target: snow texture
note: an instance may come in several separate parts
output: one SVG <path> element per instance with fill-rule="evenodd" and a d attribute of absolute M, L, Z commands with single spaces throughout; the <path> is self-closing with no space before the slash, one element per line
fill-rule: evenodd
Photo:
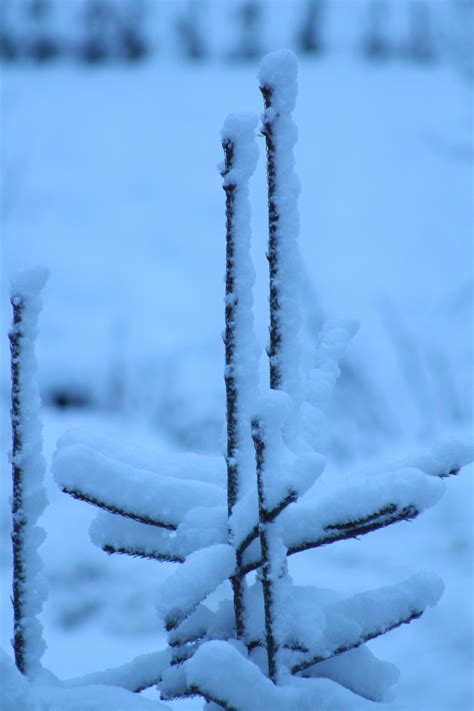
<path fill-rule="evenodd" d="M 276 321 L 275 328 L 279 335 L 279 342 L 271 356 L 281 376 L 280 387 L 294 399 L 295 408 L 299 406 L 303 397 L 301 390 L 300 331 L 302 322 L 301 305 L 301 260 L 298 246 L 299 222 L 297 203 L 300 188 L 299 181 L 294 172 L 294 162 L 293 148 L 297 139 L 297 130 L 291 116 L 296 101 L 297 89 L 297 64 L 295 55 L 291 51 L 283 50 L 266 55 L 261 62 L 258 76 L 262 92 L 270 91 L 265 99 L 268 103 L 262 118 L 263 130 L 266 134 L 268 159 L 274 161 L 274 187 L 269 192 L 270 227 L 269 260 L 274 256 L 275 275 L 273 280 L 278 302 L 274 310 Z M 296 438 L 296 426 L 292 434 Z"/>
<path fill-rule="evenodd" d="M 165 621 L 167 627 L 171 629 L 175 627 L 183 620 L 220 584 L 233 575 L 235 568 L 235 552 L 231 545 L 219 544 L 195 552 L 189 555 L 185 563 L 178 568 L 176 572 L 167 579 L 160 588 L 157 606 L 159 614 Z"/>
<path fill-rule="evenodd" d="M 138 656 L 132 661 L 115 668 L 108 669 L 65 681 L 64 684 L 71 687 L 104 685 L 118 687 L 135 692 L 147 688 L 156 684 L 170 661 L 171 653 L 169 649 L 165 649 L 158 652 Z"/>
<path fill-rule="evenodd" d="M 61 436 L 57 443 L 58 450 L 62 449 L 74 444 L 81 444 L 109 458 L 136 468 L 154 472 L 163 476 L 187 480 L 188 479 L 205 482 L 203 483 L 225 486 L 225 463 L 221 456 L 206 456 L 188 452 L 183 453 L 164 451 L 155 451 L 145 448 L 127 440 L 123 441 L 99 431 L 84 427 L 70 430 Z"/>
<path fill-rule="evenodd" d="M 46 648 L 41 621 L 37 619 L 47 595 L 46 584 L 42 574 L 42 563 L 38 550 L 46 535 L 45 531 L 36 525 L 47 504 L 44 482 L 45 462 L 42 452 L 42 427 L 40 415 L 41 404 L 37 378 L 38 367 L 35 355 L 35 345 L 38 333 L 38 320 L 42 306 L 41 293 L 48 278 L 48 272 L 43 267 L 19 272 L 12 280 L 10 290 L 11 300 L 18 318 L 10 330 L 10 338 L 12 346 L 12 374 L 17 373 L 13 376 L 12 407 L 13 429 L 14 433 L 12 460 L 14 476 L 13 519 L 13 537 L 15 561 L 19 555 L 21 568 L 14 581 L 14 603 L 21 611 L 15 627 L 15 639 L 18 635 L 23 639 L 24 671 L 30 675 L 36 674 L 41 668 L 40 660 Z"/>
<path fill-rule="evenodd" d="M 322 662 L 306 670 L 303 675 L 315 678 L 328 678 L 349 689 L 358 695 L 373 701 L 388 701 L 392 699 L 391 687 L 398 682 L 400 675 L 398 669 L 391 663 L 380 660 L 371 652 L 367 646 L 361 646 Z"/>
<path fill-rule="evenodd" d="M 284 544 L 290 554 L 306 549 L 361 535 L 398 521 L 412 518 L 435 504 L 445 492 L 445 484 L 437 478 L 430 477 L 416 469 L 405 468 L 387 473 L 364 477 L 355 478 L 353 483 L 348 486 L 344 484 L 325 493 L 324 488 L 319 492 L 319 482 L 300 500 L 289 505 L 278 518 L 278 524 Z M 260 558 L 259 545 L 254 541 L 247 549 L 244 555 L 244 568 L 254 566 Z"/>
<path fill-rule="evenodd" d="M 99 513 L 92 523 L 90 529 L 90 536 L 93 543 L 107 552 L 112 553 L 126 553 L 133 556 L 154 558 L 158 560 L 166 560 L 172 562 L 184 562 L 184 556 L 179 553 L 176 537 L 172 537 L 169 532 L 163 529 L 145 524 L 103 511 Z"/>
<path fill-rule="evenodd" d="M 38 707 L 32 694 L 28 681 L 18 670 L 13 662 L 2 649 L 0 652 L 0 677 L 1 681 L 0 690 L 0 698 L 2 711 L 38 711 Z"/>
<path fill-rule="evenodd" d="M 188 684 L 192 688 L 198 689 L 210 700 L 221 704 L 227 709 L 243 711 L 308 711 L 312 709 L 335 710 L 340 708 L 349 709 L 354 708 L 354 696 L 329 681 L 320 679 L 312 681 L 287 678 L 284 685 L 276 686 L 262 674 L 258 666 L 244 656 L 239 650 L 229 643 L 218 641 L 210 641 L 201 646 L 192 659 L 186 662 L 184 666 Z M 363 708 L 359 702 L 358 708 Z"/>
<path fill-rule="evenodd" d="M 225 375 L 228 394 L 228 436 L 231 440 L 231 451 L 227 451 L 227 457 L 231 457 L 230 465 L 235 468 L 237 499 L 254 484 L 253 448 L 250 433 L 250 421 L 255 393 L 258 385 L 258 360 L 259 352 L 254 332 L 253 303 L 253 290 L 255 273 L 250 254 L 251 238 L 249 188 L 249 179 L 254 173 L 258 157 L 258 148 L 255 140 L 256 116 L 249 114 L 231 114 L 226 118 L 221 134 L 224 147 L 228 154 L 229 171 L 222 164 L 223 185 L 232 206 L 227 238 L 226 301 L 226 366 Z"/>
<path fill-rule="evenodd" d="M 123 511 L 124 515 L 136 520 L 171 529 L 175 529 L 189 510 L 196 506 L 216 506 L 223 502 L 223 491 L 217 486 L 193 480 L 184 481 L 170 476 L 165 476 L 118 462 L 83 445 L 76 444 L 60 448 L 56 453 L 53 464 L 53 470 L 58 486 L 71 493 L 78 492 L 77 498 L 81 498 L 109 511 Z"/>

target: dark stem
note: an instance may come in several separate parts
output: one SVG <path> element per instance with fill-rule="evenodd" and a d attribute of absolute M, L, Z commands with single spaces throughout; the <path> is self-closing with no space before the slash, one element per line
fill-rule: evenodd
<path fill-rule="evenodd" d="M 235 233 L 235 199 L 237 187 L 236 183 L 225 183 L 224 188 L 226 199 L 226 289 L 225 312 L 225 377 L 226 399 L 227 447 L 226 457 L 227 469 L 227 495 L 228 517 L 230 519 L 239 494 L 238 440 L 238 389 L 235 374 L 236 335 L 235 330 L 238 302 L 235 292 Z M 241 555 L 237 554 L 237 574 L 231 578 L 233 593 L 236 633 L 238 639 L 243 639 L 245 635 L 244 614 L 244 588 L 245 582 L 239 572 L 241 563 Z M 226 138 L 223 143 L 225 162 L 222 174 L 224 178 L 233 167 L 235 148 L 234 143 Z"/>
<path fill-rule="evenodd" d="M 269 548 L 268 526 L 272 524 L 269 520 L 265 502 L 263 475 L 265 463 L 265 443 L 263 438 L 262 423 L 255 418 L 252 422 L 252 435 L 254 443 L 256 456 L 257 482 L 259 517 L 259 533 L 262 559 L 261 564 L 261 570 L 259 575 L 262 585 L 264 605 L 266 647 L 268 663 L 268 673 L 271 680 L 277 684 L 277 665 L 276 661 L 277 645 L 274 633 L 274 600 L 273 581 L 275 572 L 272 565 L 272 561 Z"/>
<path fill-rule="evenodd" d="M 294 491 L 290 491 L 286 497 L 275 507 L 267 512 L 268 520 L 271 522 L 275 520 L 280 513 L 292 503 L 297 502 L 297 493 Z M 249 546 L 259 535 L 259 524 L 256 524 L 247 535 L 240 544 L 236 553 L 242 557 L 245 551 Z"/>
<path fill-rule="evenodd" d="M 276 198 L 276 182 L 277 176 L 275 154 L 274 117 L 271 121 L 265 117 L 262 131 L 266 142 L 267 169 L 268 209 L 268 224 L 269 234 L 267 258 L 269 263 L 270 309 L 270 326 L 269 331 L 270 339 L 268 351 L 270 374 L 270 389 L 278 389 L 282 388 L 282 378 L 280 358 L 282 337 L 280 323 L 279 260 L 279 236 L 278 232 L 279 220 L 279 215 Z M 260 88 L 263 96 L 265 109 L 272 108 L 272 87 L 265 85 Z"/>
<path fill-rule="evenodd" d="M 24 510 L 23 472 L 20 462 L 23 444 L 21 430 L 22 411 L 21 406 L 21 383 L 20 360 L 23 334 L 21 326 L 24 307 L 24 301 L 17 296 L 11 299 L 13 310 L 13 327 L 9 335 L 11 358 L 11 379 L 12 383 L 11 400 L 12 446 L 12 471 L 13 489 L 12 512 L 13 526 L 12 535 L 13 557 L 13 594 L 12 598 L 14 614 L 14 624 L 13 643 L 16 666 L 22 674 L 26 674 L 24 626 L 24 591 L 27 583 L 24 565 L 24 529 L 27 522 Z"/>
<path fill-rule="evenodd" d="M 114 514 L 117 514 L 126 518 L 129 518 L 138 522 L 174 531 L 177 527 L 176 525 L 165 521 L 162 521 L 145 516 L 132 511 L 127 511 L 112 504 L 97 498 L 78 489 L 72 489 L 68 487 L 62 487 L 63 492 L 78 500 L 91 504 L 99 508 Z"/>
<path fill-rule="evenodd" d="M 181 556 L 164 553 L 157 551 L 150 552 L 139 549 L 132 549 L 124 547 L 116 547 L 110 544 L 105 544 L 101 546 L 103 551 L 109 554 L 122 554 L 145 559 L 156 560 L 162 562 L 183 563 L 185 562 L 185 558 Z"/>

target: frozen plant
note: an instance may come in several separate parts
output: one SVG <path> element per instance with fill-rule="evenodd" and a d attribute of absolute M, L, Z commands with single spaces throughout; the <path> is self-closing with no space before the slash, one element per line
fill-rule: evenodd
<path fill-rule="evenodd" d="M 12 431 L 12 453 L 11 458 L 13 485 L 12 508 L 13 583 L 12 598 L 14 615 L 13 644 L 15 663 L 0 649 L 0 705 L 3 711 L 73 711 L 103 711 L 107 709 L 120 709 L 124 711 L 139 711 L 143 709 L 169 709 L 165 705 L 149 701 L 132 693 L 140 683 L 140 677 L 148 681 L 151 664 L 155 673 L 168 662 L 167 650 L 135 662 L 131 677 L 130 664 L 121 668 L 64 682 L 58 680 L 40 663 L 46 646 L 39 617 L 47 592 L 39 548 L 46 534 L 37 524 L 47 502 L 43 480 L 46 466 L 42 451 L 40 405 L 35 348 L 41 304 L 41 292 L 47 280 L 47 271 L 39 268 L 19 272 L 12 281 L 10 294 L 13 311 L 13 323 L 9 333 L 11 349 L 12 401 L 11 413 Z"/>
<path fill-rule="evenodd" d="M 41 575 L 41 561 L 37 550 L 45 538 L 45 531 L 36 525 L 47 503 L 43 480 L 46 466 L 42 453 L 42 444 L 39 391 L 36 379 L 35 343 L 41 303 L 40 293 L 47 280 L 47 273 L 41 269 L 20 272 L 13 281 L 11 287 L 11 302 L 13 309 L 13 323 L 9 334 L 11 355 L 12 396 L 11 405 L 12 439 L 12 452 L 11 456 L 13 488 L 12 508 L 13 586 L 12 596 L 14 623 L 13 645 L 16 665 L 23 674 L 36 674 L 41 667 L 40 660 L 46 647 L 42 634 L 42 626 L 38 619 L 46 594 L 46 586 Z"/>
<path fill-rule="evenodd" d="M 294 172 L 293 148 L 298 134 L 292 118 L 297 92 L 295 55 L 285 50 L 264 57 L 258 75 L 264 102 L 262 133 L 266 140 L 269 232 L 268 253 L 270 290 L 269 387 L 258 382 L 258 351 L 254 334 L 252 292 L 254 273 L 250 256 L 250 210 L 248 186 L 259 156 L 255 140 L 256 117 L 238 113 L 228 117 L 221 132 L 225 159 L 221 167 L 226 203 L 225 371 L 227 438 L 225 458 L 191 454 L 159 455 L 110 440 L 95 432 L 73 431 L 61 437 L 52 467 L 61 490 L 101 509 L 91 528 L 91 539 L 106 552 L 176 563 L 176 570 L 160 587 L 156 604 L 168 635 L 168 648 L 89 679 L 138 691 L 157 684 L 163 700 L 200 695 L 210 707 L 238 711 L 344 708 L 384 699 L 399 675 L 394 665 L 375 658 L 365 643 L 419 617 L 439 600 L 444 584 L 434 575 L 420 573 L 400 583 L 343 598 L 329 590 L 295 585 L 288 573 L 287 556 L 363 535 L 402 521 L 411 520 L 438 501 L 444 490 L 442 479 L 456 473 L 473 458 L 472 448 L 457 444 L 438 445 L 433 452 L 386 466 L 382 472 L 346 479 L 321 477 L 325 463 L 318 451 L 325 426 L 325 410 L 339 373 L 338 360 L 355 329 L 351 323 L 327 323 L 321 330 L 314 368 L 306 373 L 301 352 L 301 259 L 298 246 L 298 180 Z M 206 599 L 218 589 L 213 605 Z"/>

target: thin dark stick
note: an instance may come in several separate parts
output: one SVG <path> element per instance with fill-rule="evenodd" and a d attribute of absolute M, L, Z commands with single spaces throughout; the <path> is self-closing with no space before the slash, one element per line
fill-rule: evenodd
<path fill-rule="evenodd" d="M 12 390 L 11 397 L 12 447 L 12 468 L 13 490 L 12 510 L 13 524 L 12 536 L 13 556 L 13 598 L 14 622 L 13 645 L 16 665 L 21 673 L 26 674 L 25 653 L 24 622 L 24 591 L 26 583 L 26 573 L 24 565 L 24 530 L 27 522 L 24 512 L 23 472 L 19 463 L 22 450 L 21 419 L 22 414 L 21 409 L 20 363 L 22 332 L 22 319 L 24 307 L 24 303 L 20 296 L 15 296 L 11 301 L 13 309 L 13 327 L 9 335 L 10 342 Z"/>
<path fill-rule="evenodd" d="M 265 503 L 263 476 L 265 461 L 265 445 L 262 428 L 262 423 L 255 418 L 252 422 L 252 435 L 254 443 L 256 456 L 257 482 L 259 517 L 259 533 L 262 557 L 260 577 L 262 586 L 264 603 L 266 648 L 268 663 L 268 673 L 271 680 L 277 684 L 277 665 L 276 661 L 277 645 L 274 633 L 274 595 L 273 586 L 274 572 L 269 548 L 268 527 L 271 523 L 268 518 L 268 514 Z"/>
<path fill-rule="evenodd" d="M 270 325 L 269 330 L 270 340 L 268 352 L 270 375 L 270 389 L 280 389 L 282 385 L 282 377 L 280 360 L 282 339 L 280 323 L 279 261 L 280 261 L 278 232 L 279 214 L 276 201 L 276 177 L 275 144 L 273 120 L 265 118 L 262 130 L 266 143 L 267 167 L 268 211 L 268 222 L 269 234 L 267 258 L 269 265 L 270 303 Z M 263 96 L 265 109 L 272 108 L 272 87 L 265 85 L 260 87 Z"/>
<path fill-rule="evenodd" d="M 227 450 L 226 454 L 227 472 L 227 495 L 228 517 L 230 519 L 239 494 L 238 439 L 238 390 L 235 374 L 235 362 L 236 340 L 235 327 L 238 302 L 234 292 L 235 288 L 234 262 L 235 244 L 234 228 L 236 184 L 225 182 L 224 187 L 226 198 L 226 290 L 225 313 L 225 376 L 226 398 Z M 235 620 L 237 638 L 243 639 L 245 635 L 244 614 L 244 582 L 242 577 L 239 573 L 242 561 L 242 555 L 237 550 L 237 574 L 231 578 L 231 582 L 233 593 Z M 233 166 L 235 147 L 233 142 L 229 139 L 224 139 L 223 144 L 225 159 L 223 177 L 227 175 Z"/>
<path fill-rule="evenodd" d="M 71 497 L 84 502 L 89 503 L 101 509 L 136 521 L 142 523 L 174 531 L 177 527 L 176 525 L 168 522 L 155 519 L 137 513 L 132 511 L 127 511 L 114 505 L 81 491 L 77 488 L 73 489 L 68 487 L 62 487 L 62 491 L 70 495 Z"/>

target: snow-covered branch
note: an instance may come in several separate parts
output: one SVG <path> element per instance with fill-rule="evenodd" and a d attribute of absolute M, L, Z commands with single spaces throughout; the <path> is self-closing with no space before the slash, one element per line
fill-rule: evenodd
<path fill-rule="evenodd" d="M 93 543 L 109 554 L 121 554 L 161 561 L 182 563 L 185 559 L 184 555 L 180 553 L 176 544 L 176 539 L 168 530 L 138 522 L 130 518 L 126 518 L 100 510 L 98 515 L 92 523 L 90 529 L 90 536 Z"/>
<path fill-rule="evenodd" d="M 430 477 L 418 470 L 405 468 L 391 473 L 356 479 L 352 485 L 338 489 L 330 494 L 318 495 L 317 489 L 309 492 L 308 496 L 289 506 L 282 512 L 278 520 L 282 533 L 283 541 L 290 555 L 309 549 L 352 538 L 371 532 L 403 520 L 410 520 L 437 502 L 444 492 L 445 487 L 438 477 Z M 254 540 L 244 555 L 243 574 L 260 567 L 261 563 L 259 547 Z"/>
<path fill-rule="evenodd" d="M 291 116 L 296 101 L 297 87 L 297 65 L 295 56 L 291 51 L 284 50 L 264 56 L 259 69 L 259 80 L 265 108 L 262 131 L 266 141 L 267 163 L 269 240 L 268 254 L 270 285 L 270 338 L 268 352 L 270 363 L 270 388 L 281 389 L 296 398 L 301 384 L 299 356 L 299 332 L 301 324 L 300 281 L 298 277 L 300 270 L 300 258 L 297 242 L 299 227 L 297 200 L 299 193 L 299 182 L 294 172 L 293 148 L 297 138 L 297 130 Z"/>
<path fill-rule="evenodd" d="M 37 370 L 35 347 L 38 320 L 41 309 L 41 292 L 47 280 L 47 272 L 41 268 L 19 273 L 11 285 L 11 301 L 13 309 L 13 323 L 10 333 L 12 391 L 11 400 L 12 440 L 12 454 L 11 458 L 13 486 L 12 509 L 13 581 L 14 634 L 13 641 L 16 665 L 23 674 L 31 675 L 40 670 L 42 654 L 46 648 L 38 615 L 46 597 L 46 589 L 41 574 L 42 564 L 37 550 L 45 537 L 45 531 L 36 525 L 47 504 L 44 483 L 45 462 L 42 453 L 42 441 L 40 413 L 40 396 L 36 378 Z"/>
<path fill-rule="evenodd" d="M 171 652 L 168 648 L 160 651 L 138 656 L 130 662 L 117 667 L 71 679 L 63 682 L 66 686 L 74 687 L 78 686 L 103 685 L 119 687 L 134 692 L 139 692 L 160 682 L 163 671 L 167 668 L 171 658 Z"/>
<path fill-rule="evenodd" d="M 325 608 L 326 626 L 323 636 L 304 653 L 304 658 L 292 666 L 292 672 L 296 674 L 310 668 L 317 663 L 359 647 L 366 642 L 420 617 L 428 607 L 435 606 L 444 591 L 444 585 L 437 576 L 425 574 L 416 574 L 402 583 L 359 594 L 331 605 Z M 298 645 L 299 651 L 303 651 L 304 645 Z"/>
<path fill-rule="evenodd" d="M 221 488 L 213 484 L 164 476 L 120 462 L 99 453 L 84 445 L 74 444 L 59 449 L 56 453 L 53 464 L 53 470 L 57 483 L 65 493 L 105 510 L 139 522 L 171 530 L 175 530 L 184 517 L 186 513 L 197 506 L 216 506 L 222 503 L 223 493 Z"/>
<path fill-rule="evenodd" d="M 175 573 L 164 582 L 159 591 L 158 610 L 165 622 L 167 630 L 172 630 L 191 614 L 196 607 L 221 583 L 234 575 L 235 571 L 235 552 L 231 545 L 224 544 L 219 544 L 203 549 L 189 555 L 185 563 L 180 566 Z"/>
<path fill-rule="evenodd" d="M 226 196 L 226 262 L 225 331 L 224 335 L 225 351 L 226 418 L 227 434 L 226 458 L 227 470 L 227 506 L 230 539 L 235 540 L 230 520 L 234 507 L 242 493 L 252 485 L 249 476 L 253 459 L 248 423 L 252 400 L 256 389 L 258 373 L 257 350 L 253 329 L 252 294 L 254 271 L 250 255 L 250 206 L 248 192 L 248 182 L 255 169 L 258 155 L 258 150 L 255 140 L 256 116 L 244 114 L 231 114 L 226 120 L 221 134 L 225 158 L 222 168 L 223 186 Z M 244 638 L 244 581 L 239 572 L 241 557 L 237 552 L 237 573 L 232 579 L 237 634 L 239 638 Z"/>

